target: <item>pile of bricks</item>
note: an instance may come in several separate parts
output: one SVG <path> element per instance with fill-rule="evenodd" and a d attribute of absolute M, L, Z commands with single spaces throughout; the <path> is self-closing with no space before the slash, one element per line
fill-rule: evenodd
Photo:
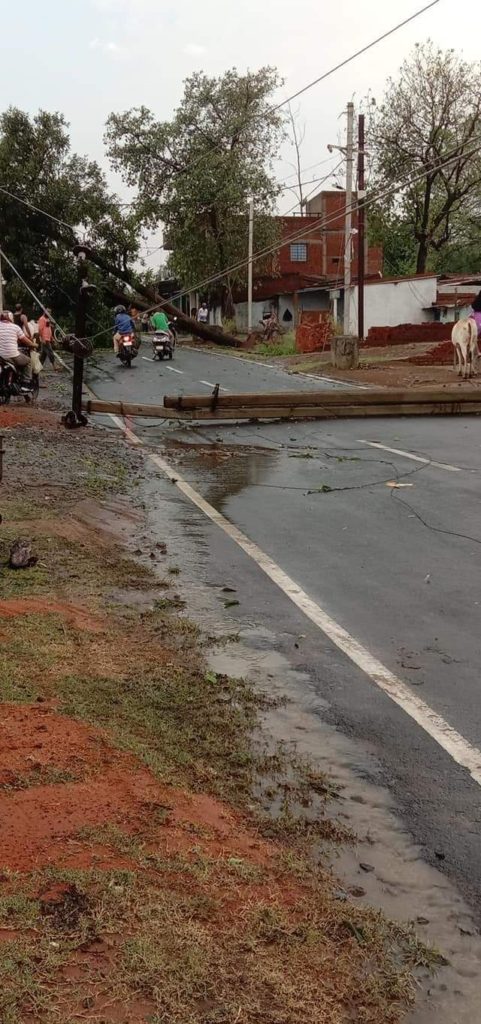
<path fill-rule="evenodd" d="M 451 336 L 452 323 L 429 322 L 420 324 L 404 324 L 392 327 L 387 326 L 371 327 L 368 332 L 367 345 L 373 347 L 414 343 L 441 342 L 449 340 Z"/>
<path fill-rule="evenodd" d="M 433 346 L 424 353 L 410 358 L 409 362 L 418 365 L 453 365 L 453 347 L 450 340 L 441 342 Z"/>
<path fill-rule="evenodd" d="M 298 352 L 306 353 L 317 351 L 322 351 L 329 346 L 332 333 L 332 320 L 330 312 L 326 310 L 304 310 L 301 312 L 300 323 L 296 330 L 296 348 Z"/>

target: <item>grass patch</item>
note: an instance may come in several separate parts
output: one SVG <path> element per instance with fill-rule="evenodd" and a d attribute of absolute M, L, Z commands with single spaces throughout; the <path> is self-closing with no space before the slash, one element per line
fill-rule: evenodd
<path fill-rule="evenodd" d="M 253 354 L 262 356 L 281 357 L 293 356 L 296 352 L 295 332 L 289 332 L 276 340 L 271 342 L 262 342 L 256 345 Z"/>
<path fill-rule="evenodd" d="M 1 699 L 21 703 L 41 698 L 55 699 L 58 712 L 103 728 L 115 746 L 134 753 L 166 785 L 188 789 L 185 799 L 207 809 L 203 816 L 178 815 L 170 825 L 171 807 L 150 800 L 130 819 L 122 801 L 120 818 L 74 832 L 57 846 L 69 857 L 81 852 L 82 869 L 52 867 L 24 876 L 4 873 L 0 888 L 0 926 L 12 936 L 0 942 L 0 1021 L 4 1024 L 72 1024 L 80 1019 L 159 1024 L 338 1024 L 351 1017 L 361 1024 L 398 1024 L 413 996 L 411 969 L 435 966 L 437 954 L 418 945 L 414 932 L 392 926 L 380 915 L 334 898 L 335 881 L 308 858 L 313 846 L 319 861 L 319 841 L 353 839 L 326 815 L 326 804 L 338 795 L 324 775 L 280 744 L 271 749 L 259 731 L 259 713 L 270 705 L 247 682 L 206 670 L 199 629 L 179 614 L 182 602 L 165 594 L 154 573 L 119 555 L 113 544 L 101 549 L 43 534 L 36 541 L 40 562 L 34 570 L 3 573 L 4 597 L 40 594 L 83 605 L 100 620 L 98 632 L 44 611 L 0 622 L 6 652 L 0 656 Z M 91 493 L 103 494 L 125 485 L 115 470 L 84 451 L 75 464 Z M 76 779 L 53 765 L 6 781 L 2 800 L 24 799 L 14 790 L 42 784 L 56 787 Z M 112 600 L 113 590 L 159 592 L 152 611 Z M 219 806 L 212 825 L 210 793 L 242 808 L 243 814 Z M 0 544 L 0 561 L 4 560 L 16 528 L 6 526 Z M 102 779 L 104 761 L 92 759 L 97 779 Z M 225 816 L 234 822 L 226 840 L 221 826 Z M 103 870 L 98 870 L 99 850 L 109 852 Z M 16 497 L 15 518 L 26 519 L 25 511 Z M 46 509 L 39 501 L 33 515 L 42 518 Z M 55 517 L 66 511 L 60 500 L 55 505 Z M 123 770 L 114 763 L 112 778 Z"/>

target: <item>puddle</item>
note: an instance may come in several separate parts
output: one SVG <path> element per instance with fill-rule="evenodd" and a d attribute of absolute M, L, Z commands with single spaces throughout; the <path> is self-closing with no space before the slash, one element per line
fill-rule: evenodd
<path fill-rule="evenodd" d="M 223 510 L 227 501 L 247 488 L 263 482 L 275 466 L 278 456 L 277 452 L 263 448 L 252 446 L 234 446 L 185 441 L 177 439 L 165 439 L 163 446 L 167 451 L 169 462 L 182 468 L 182 474 L 186 480 L 191 479 L 192 472 L 196 483 L 200 473 L 202 480 L 202 490 L 206 499 L 219 511 Z"/>

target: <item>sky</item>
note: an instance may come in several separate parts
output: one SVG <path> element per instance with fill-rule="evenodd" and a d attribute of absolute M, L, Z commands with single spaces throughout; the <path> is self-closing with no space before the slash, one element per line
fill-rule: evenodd
<path fill-rule="evenodd" d="M 102 139 L 108 113 L 146 104 L 159 119 L 168 119 L 181 99 L 184 79 L 197 69 L 215 76 L 234 66 L 243 71 L 268 64 L 276 67 L 285 81 L 276 99 L 287 97 L 386 30 L 424 6 L 428 0 L 331 0 L 132 0 L 18 0 L 2 7 L 1 101 L 35 114 L 39 108 L 62 111 L 71 125 L 72 149 L 100 161 L 107 172 L 114 188 L 127 195 L 120 179 L 109 171 Z M 432 9 L 363 56 L 304 94 L 293 106 L 305 131 L 301 154 L 306 180 L 328 172 L 337 161 L 335 154 L 330 164 L 327 144 L 338 142 L 345 125 L 342 114 L 348 100 L 358 103 L 369 93 L 380 101 L 387 77 L 395 73 L 415 43 L 430 38 L 443 48 L 453 47 L 473 62 L 479 55 L 479 34 L 471 30 L 479 23 L 479 0 L 442 0 Z M 283 181 L 292 171 L 293 149 L 285 143 L 275 170 Z M 286 212 L 295 202 L 295 196 L 286 190 L 280 208 Z M 159 254 L 148 257 L 155 265 Z"/>

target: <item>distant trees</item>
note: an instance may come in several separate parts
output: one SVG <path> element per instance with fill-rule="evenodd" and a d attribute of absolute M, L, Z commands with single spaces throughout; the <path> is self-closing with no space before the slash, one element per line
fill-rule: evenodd
<path fill-rule="evenodd" d="M 381 241 L 403 267 L 412 262 L 412 268 L 421 273 L 430 265 L 442 269 L 444 261 L 451 266 L 455 252 L 462 261 L 465 244 L 469 244 L 471 270 L 481 268 L 481 65 L 464 62 L 453 50 L 442 51 L 429 42 L 418 46 L 402 65 L 398 79 L 389 79 L 382 104 L 373 118 L 369 142 L 374 157 L 374 172 L 371 188 L 383 190 L 395 185 L 404 178 L 422 176 L 391 197 L 376 204 L 371 224 L 373 241 Z M 443 167 L 439 166 L 452 155 L 459 158 Z"/>
<path fill-rule="evenodd" d="M 71 320 L 76 291 L 75 262 L 72 255 L 72 246 L 84 233 L 109 262 L 120 269 L 131 267 L 138 254 L 139 240 L 138 223 L 130 213 L 125 213 L 117 197 L 109 191 L 104 174 L 97 163 L 71 152 L 68 126 L 62 114 L 40 111 L 34 118 L 16 108 L 10 108 L 0 115 L 0 187 L 6 191 L 0 191 L 0 244 L 6 254 L 42 302 L 53 307 L 58 317 Z M 6 280 L 6 300 L 10 305 L 21 299 L 32 311 L 34 304 L 32 298 L 4 260 L 3 273 Z M 105 315 L 101 291 L 92 306 L 92 315 L 102 319 Z"/>

